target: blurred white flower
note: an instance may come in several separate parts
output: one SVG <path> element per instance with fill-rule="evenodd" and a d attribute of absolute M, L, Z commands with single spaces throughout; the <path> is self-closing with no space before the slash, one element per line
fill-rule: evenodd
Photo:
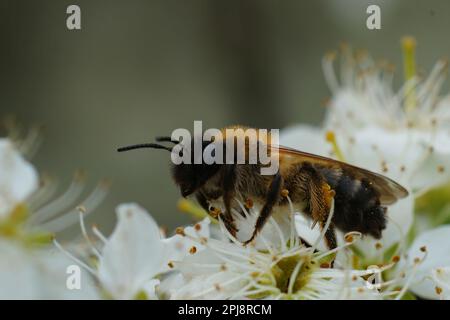
<path fill-rule="evenodd" d="M 32 165 L 26 161 L 9 140 L 4 138 L 0 140 L 0 221 L 5 220 L 14 211 L 15 207 L 24 202 L 38 187 L 38 176 L 36 171 Z"/>
<path fill-rule="evenodd" d="M 349 46 L 342 46 L 340 64 L 339 81 L 334 68 L 335 53 L 326 55 L 323 61 L 323 67 L 326 81 L 332 93 L 327 116 L 325 126 L 353 131 L 366 126 L 379 126 L 386 130 L 407 130 L 413 128 L 431 134 L 437 130 L 446 129 L 447 134 L 450 128 L 450 96 L 440 97 L 440 91 L 446 77 L 448 60 L 439 60 L 427 78 L 422 79 L 416 74 L 415 57 L 415 39 L 406 36 L 402 41 L 405 67 L 405 84 L 397 93 L 393 88 L 393 67 L 386 62 L 375 63 L 366 52 L 353 52 Z"/>
<path fill-rule="evenodd" d="M 99 297 L 94 284 L 90 276 L 85 272 L 81 270 L 80 277 L 80 285 L 79 289 L 69 289 L 66 284 L 68 274 L 66 273 L 67 267 L 74 263 L 59 252 L 47 249 L 38 249 L 26 248 L 22 244 L 7 240 L 0 239 L 0 299 L 96 299 Z"/>

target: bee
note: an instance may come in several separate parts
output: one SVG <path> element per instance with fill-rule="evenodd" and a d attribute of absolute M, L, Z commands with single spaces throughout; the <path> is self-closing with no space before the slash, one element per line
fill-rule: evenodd
<path fill-rule="evenodd" d="M 377 239 L 381 238 L 382 232 L 386 227 L 387 206 L 408 195 L 408 191 L 390 178 L 340 161 L 281 146 L 267 144 L 270 153 L 277 153 L 279 161 L 278 171 L 270 175 L 263 175 L 259 172 L 263 164 L 229 164 L 184 163 L 172 165 L 172 175 L 183 197 L 194 196 L 200 205 L 208 212 L 212 212 L 211 203 L 220 202 L 226 210 L 219 213 L 220 217 L 228 231 L 234 236 L 238 232 L 231 210 L 241 211 L 238 201 L 250 201 L 260 203 L 262 208 L 256 220 L 252 235 L 243 245 L 252 242 L 275 210 L 283 210 L 289 203 L 288 196 L 296 210 L 304 214 L 323 229 L 326 225 L 334 200 L 334 211 L 324 236 L 327 246 L 332 249 L 337 247 L 336 228 L 344 232 L 357 231 L 364 235 L 369 235 Z M 119 152 L 142 148 L 154 148 L 170 151 L 174 148 L 157 143 L 148 143 L 119 148 Z M 180 143 L 168 137 L 158 137 L 156 142 Z M 205 140 L 202 144 L 203 151 L 211 142 Z M 246 136 L 237 136 L 236 139 L 246 139 Z M 243 147 L 247 149 L 249 145 L 246 140 Z M 226 137 L 225 127 L 222 135 Z M 267 140 L 259 142 L 267 143 Z"/>

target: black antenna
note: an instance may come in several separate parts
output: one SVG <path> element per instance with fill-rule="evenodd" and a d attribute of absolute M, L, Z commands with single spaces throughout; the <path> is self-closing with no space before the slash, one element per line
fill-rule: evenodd
<path fill-rule="evenodd" d="M 155 140 L 159 142 L 171 142 L 176 144 L 180 143 L 179 141 L 175 140 L 174 141 L 171 137 L 167 136 L 157 136 L 159 137 L 155 137 Z"/>
<path fill-rule="evenodd" d="M 171 152 L 172 150 L 173 149 L 162 145 L 161 145 L 153 143 L 147 143 L 143 144 L 139 144 L 122 147 L 118 148 L 117 151 L 119 152 L 123 152 L 136 149 L 145 148 L 163 149 Z"/>

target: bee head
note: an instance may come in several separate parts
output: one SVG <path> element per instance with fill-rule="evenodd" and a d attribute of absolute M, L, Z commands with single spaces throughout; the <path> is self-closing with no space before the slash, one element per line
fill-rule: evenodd
<path fill-rule="evenodd" d="M 202 154 L 194 154 L 194 147 L 192 144 L 190 149 L 183 148 L 179 154 L 182 158 L 185 152 L 189 152 L 191 153 L 185 157 L 191 159 L 187 163 L 173 164 L 172 169 L 172 176 L 175 182 L 180 187 L 180 192 L 183 197 L 187 197 L 203 186 L 214 174 L 218 172 L 220 165 L 216 164 L 208 164 L 203 161 L 203 151 L 211 142 L 205 140 L 202 144 Z"/>
<path fill-rule="evenodd" d="M 207 180 L 213 176 L 218 171 L 220 167 L 218 164 L 206 164 L 202 158 L 204 149 L 212 142 L 207 141 L 203 141 L 202 146 L 202 152 L 198 155 L 194 153 L 194 143 L 192 139 L 190 149 L 182 147 L 177 154 L 186 160 L 187 157 L 190 161 L 179 163 L 181 164 L 173 164 L 172 169 L 172 176 L 179 188 L 182 196 L 185 197 L 189 196 L 205 184 Z M 146 143 L 144 144 L 140 144 L 123 147 L 116 150 L 119 152 L 129 151 L 130 150 L 144 148 L 162 149 L 171 152 L 174 147 L 169 147 L 155 143 Z M 179 142 L 173 140 L 169 137 L 157 137 L 155 141 L 162 142 L 170 142 L 175 144 L 179 144 Z M 184 153 L 189 152 L 189 155 Z"/>

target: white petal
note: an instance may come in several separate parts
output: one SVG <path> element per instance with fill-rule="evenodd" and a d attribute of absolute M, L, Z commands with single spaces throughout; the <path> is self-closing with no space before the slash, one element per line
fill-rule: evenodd
<path fill-rule="evenodd" d="M 0 139 L 0 219 L 6 217 L 17 204 L 26 200 L 37 187 L 38 185 L 38 176 L 36 171 L 32 165 L 26 161 L 14 147 L 10 141 L 6 139 Z"/>
<path fill-rule="evenodd" d="M 0 299 L 33 299 L 37 297 L 36 288 L 40 285 L 39 280 L 38 273 L 34 265 L 34 259 L 28 255 L 21 247 L 10 242 L 1 240 L 0 243 L 0 284 Z"/>
<path fill-rule="evenodd" d="M 209 238 L 209 231 L 210 219 L 206 218 L 194 226 L 184 228 L 184 232 L 187 236 L 175 235 L 169 238 L 161 240 L 164 244 L 164 261 L 170 262 L 175 262 L 182 261 L 186 256 L 190 255 L 190 250 L 194 247 L 197 252 L 201 251 L 204 247 L 198 243 L 199 241 L 191 240 L 188 236 L 192 237 L 198 239 L 205 238 Z M 166 263 L 163 267 L 164 271 L 168 271 L 169 268 Z"/>
<path fill-rule="evenodd" d="M 311 245 L 315 244 L 321 233 L 320 228 L 318 224 L 315 225 L 313 229 L 311 228 L 312 224 L 311 220 L 306 218 L 300 214 L 295 215 L 295 223 L 296 229 L 298 236 L 304 240 Z M 318 245 L 318 249 L 322 251 L 326 251 L 327 249 L 325 241 L 321 241 Z"/>
<path fill-rule="evenodd" d="M 80 267 L 80 288 L 71 290 L 67 286 L 67 280 L 70 275 L 67 272 L 67 267 L 75 263 L 70 260 L 61 253 L 53 250 L 41 250 L 35 251 L 20 245 L 11 241 L 0 240 L 0 299 L 98 299 L 98 293 L 91 276 Z"/>
<path fill-rule="evenodd" d="M 116 227 L 104 248 L 100 261 L 99 270 L 99 278 L 101 283 L 104 287 L 114 298 L 121 299 L 132 299 L 142 289 L 144 285 L 162 270 L 164 254 L 164 246 L 160 238 L 160 232 L 158 226 L 149 214 L 142 208 L 135 204 L 122 204 L 117 209 L 118 223 Z"/>
<path fill-rule="evenodd" d="M 432 270 L 438 268 L 450 266 L 450 226 L 446 225 L 423 233 L 416 238 L 408 252 L 408 259 L 406 263 L 412 264 L 415 257 L 420 258 L 425 254 L 419 249 L 426 246 L 427 255 L 424 261 L 417 266 L 417 271 L 411 286 L 411 290 L 419 296 L 423 298 L 437 299 L 438 297 L 435 291 L 435 287 L 436 285 L 432 279 Z"/>
<path fill-rule="evenodd" d="M 450 265 L 449 267 L 437 268 L 433 269 L 432 272 L 432 276 L 433 280 L 436 285 L 436 287 L 443 291 L 439 294 L 441 299 L 450 300 Z"/>
<path fill-rule="evenodd" d="M 280 135 L 280 144 L 284 146 L 319 155 L 328 156 L 331 149 L 329 143 L 326 142 L 325 137 L 325 132 L 320 128 L 308 125 L 298 125 L 283 129 Z"/>

